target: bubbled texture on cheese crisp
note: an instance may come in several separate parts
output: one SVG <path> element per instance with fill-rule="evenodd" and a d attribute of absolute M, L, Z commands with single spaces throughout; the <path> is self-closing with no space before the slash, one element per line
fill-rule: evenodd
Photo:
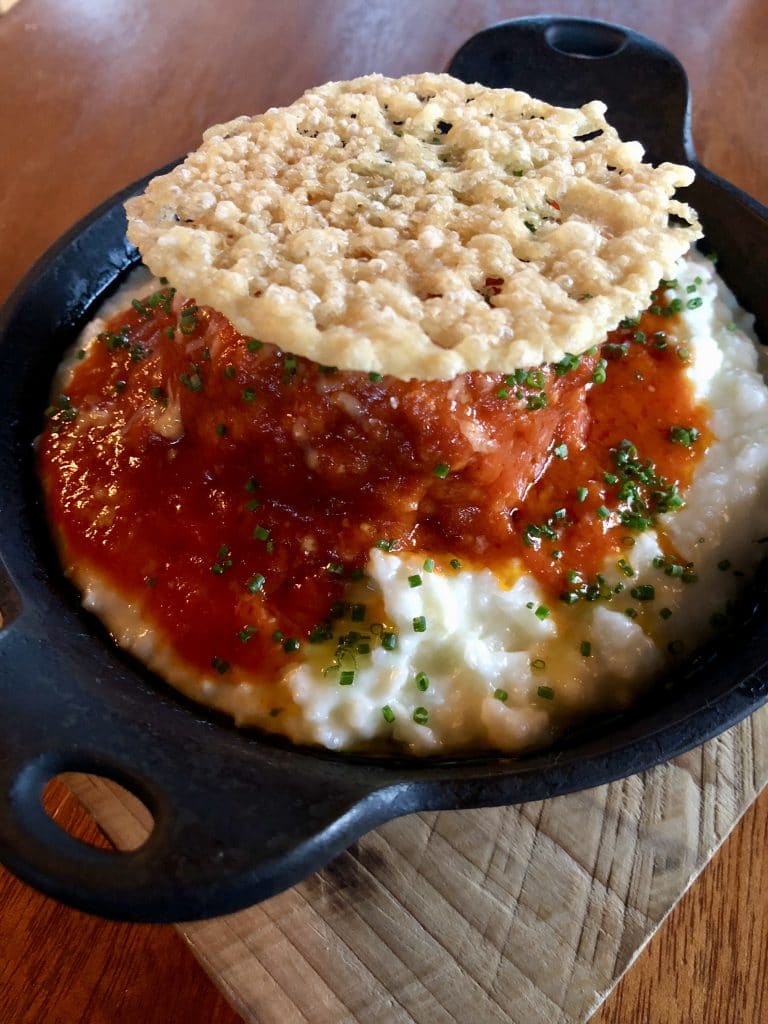
<path fill-rule="evenodd" d="M 584 352 L 622 319 L 645 307 L 651 290 L 700 234 L 693 211 L 670 197 L 694 178 L 690 168 L 666 163 L 655 168 L 642 162 L 642 146 L 623 142 L 604 118 L 605 105 L 597 100 L 579 109 L 558 108 L 513 90 L 467 85 L 447 75 L 423 74 L 393 80 L 376 75 L 314 88 L 290 106 L 208 129 L 201 147 L 170 173 L 152 180 L 144 196 L 128 201 L 129 239 L 138 246 L 149 269 L 198 301 L 219 309 L 242 331 L 324 364 L 423 379 L 446 378 L 471 370 L 508 371 Z"/>

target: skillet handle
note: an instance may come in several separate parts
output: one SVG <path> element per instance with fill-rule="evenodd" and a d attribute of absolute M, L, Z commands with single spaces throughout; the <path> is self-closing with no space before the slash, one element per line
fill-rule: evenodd
<path fill-rule="evenodd" d="M 628 28 L 594 20 L 544 15 L 500 23 L 475 34 L 456 52 L 446 71 L 462 80 L 499 88 L 512 87 L 559 106 L 579 106 L 598 98 L 608 105 L 608 118 L 625 140 L 639 140 L 644 146 L 650 162 L 664 161 L 689 162 L 695 158 L 690 129 L 690 101 L 687 77 L 681 63 L 664 47 Z"/>
<path fill-rule="evenodd" d="M 0 860 L 23 880 L 59 900 L 86 911 L 123 920 L 161 922 L 196 919 L 237 910 L 274 894 L 322 866 L 364 832 L 404 809 L 393 802 L 396 786 L 385 792 L 386 780 L 350 780 L 347 766 L 333 759 L 262 743 L 194 715 L 177 700 L 153 691 L 151 717 L 139 704 L 122 715 L 97 699 L 99 664 L 83 665 L 85 656 L 101 657 L 93 644 L 65 646 L 51 643 L 44 631 L 29 626 L 28 608 L 0 634 L 0 696 L 8 724 L 0 746 Z M 55 775 L 68 771 L 94 774 L 121 784 L 144 803 L 155 822 L 145 843 L 132 852 L 109 851 L 88 846 L 62 830 L 41 806 L 45 786 Z M 136 677 L 124 679 L 127 701 L 136 700 Z M 112 664 L 111 673 L 118 688 L 123 681 Z M 183 732 L 184 750 L 178 749 L 179 732 Z"/>

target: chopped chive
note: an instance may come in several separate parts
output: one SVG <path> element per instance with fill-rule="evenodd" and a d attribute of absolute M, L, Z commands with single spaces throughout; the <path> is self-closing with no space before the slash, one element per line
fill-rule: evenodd
<path fill-rule="evenodd" d="M 426 558 L 423 564 L 423 570 L 430 573 L 434 571 L 435 565 L 435 561 L 431 558 Z"/>
<path fill-rule="evenodd" d="M 241 642 L 245 644 L 255 635 L 257 631 L 255 627 L 248 625 L 238 631 L 237 635 Z"/>
<path fill-rule="evenodd" d="M 242 397 L 245 402 L 249 403 L 253 402 L 256 398 L 256 393 L 252 388 L 247 388 L 242 391 Z"/>
<path fill-rule="evenodd" d="M 290 637 L 284 639 L 282 643 L 283 649 L 286 653 L 291 653 L 300 649 L 300 641 L 296 638 Z"/>
<path fill-rule="evenodd" d="M 687 310 L 692 310 L 700 307 L 703 303 L 703 299 L 697 296 L 697 297 L 689 299 L 686 303 Z"/>
<path fill-rule="evenodd" d="M 355 670 L 343 670 L 340 674 L 339 680 L 339 684 L 343 686 L 350 685 L 354 682 L 355 674 Z"/>
<path fill-rule="evenodd" d="M 526 405 L 526 409 L 529 411 L 537 411 L 546 408 L 548 405 L 548 400 L 546 392 L 543 391 L 537 395 L 532 395 L 527 398 Z"/>
<path fill-rule="evenodd" d="M 425 692 L 429 686 L 429 679 L 424 672 L 419 672 L 415 678 L 415 683 L 417 687 L 421 692 Z"/>
<path fill-rule="evenodd" d="M 642 584 L 631 589 L 630 593 L 633 598 L 639 601 L 649 601 L 655 599 L 655 589 L 653 585 L 647 584 Z"/>
<path fill-rule="evenodd" d="M 365 619 L 367 608 L 365 604 L 359 603 L 351 605 L 350 614 L 350 620 L 357 622 L 363 622 Z"/>
<path fill-rule="evenodd" d="M 215 431 L 217 435 L 221 437 L 227 435 L 228 431 L 226 424 L 220 423 L 216 425 Z"/>
<path fill-rule="evenodd" d="M 414 588 L 421 586 L 423 581 L 421 576 L 417 574 L 408 577 L 409 587 Z"/>
<path fill-rule="evenodd" d="M 440 479 L 446 479 L 450 473 L 451 470 L 449 465 L 444 463 L 440 463 L 435 466 L 433 472 L 434 476 L 438 477 Z"/>
<path fill-rule="evenodd" d="M 326 572 L 331 575 L 343 576 L 344 572 L 344 568 L 343 565 L 336 563 L 328 563 L 326 566 Z M 267 539 L 265 537 L 258 539 Z M 267 534 L 268 537 L 268 531 Z"/>
<path fill-rule="evenodd" d="M 679 444 L 687 448 L 691 447 L 693 443 L 699 439 L 700 433 L 696 427 L 685 428 L 685 427 L 674 426 L 670 428 L 669 435 L 671 441 Z"/>
<path fill-rule="evenodd" d="M 659 614 L 662 619 L 666 620 L 670 618 L 673 614 L 671 608 L 665 607 L 660 610 Z"/>
<path fill-rule="evenodd" d="M 383 632 L 381 635 L 381 644 L 382 648 L 388 651 L 394 651 L 397 647 L 397 634 L 393 632 Z"/>
<path fill-rule="evenodd" d="M 497 688 L 494 692 L 494 698 L 502 702 L 506 702 L 508 699 L 508 693 L 505 689 Z"/>
<path fill-rule="evenodd" d="M 413 713 L 413 721 L 417 724 L 424 725 L 428 722 L 429 716 L 428 710 L 422 707 L 417 707 Z"/>
<path fill-rule="evenodd" d="M 542 699 L 549 700 L 554 699 L 555 693 L 553 688 L 548 686 L 539 686 L 537 689 L 537 696 Z"/>
<path fill-rule="evenodd" d="M 596 511 L 596 514 L 600 520 L 604 521 L 608 519 L 610 514 L 609 509 L 604 505 L 600 505 Z"/>
<path fill-rule="evenodd" d="M 536 609 L 534 613 L 539 620 L 543 621 L 548 617 L 550 613 L 550 609 L 543 605 L 539 605 Z"/>
<path fill-rule="evenodd" d="M 592 381 L 595 384 L 605 384 L 607 377 L 606 372 L 607 362 L 605 359 L 599 359 L 593 372 Z"/>
<path fill-rule="evenodd" d="M 388 724 L 392 724 L 395 720 L 395 716 L 393 710 L 389 705 L 382 706 L 382 714 L 385 720 Z"/>
<path fill-rule="evenodd" d="M 562 376 L 575 369 L 580 365 L 580 357 L 572 354 L 566 354 L 560 362 L 556 363 L 554 366 L 555 371 L 558 376 Z"/>
<path fill-rule="evenodd" d="M 553 450 L 553 454 L 558 458 L 564 460 L 568 458 L 568 449 L 567 445 L 563 443 L 557 446 Z"/>
<path fill-rule="evenodd" d="M 459 559 L 455 558 L 449 562 L 450 567 L 458 571 L 461 567 L 461 563 Z"/>
<path fill-rule="evenodd" d="M 260 574 L 255 574 L 246 584 L 246 588 L 253 594 L 257 593 L 262 590 L 266 581 L 264 576 Z"/>
<path fill-rule="evenodd" d="M 226 673 L 231 667 L 227 661 L 215 655 L 211 660 L 211 666 L 220 674 Z"/>
<path fill-rule="evenodd" d="M 231 364 L 227 364 L 224 368 L 223 373 L 226 378 L 230 379 L 234 377 L 236 373 L 235 367 Z"/>
<path fill-rule="evenodd" d="M 262 526 L 259 525 L 254 528 L 253 533 L 253 537 L 258 540 L 265 541 L 269 539 L 270 535 L 270 531 Z"/>
<path fill-rule="evenodd" d="M 426 619 L 424 615 L 414 617 L 412 621 L 413 627 L 413 631 L 419 633 L 426 632 L 427 626 Z"/>
<path fill-rule="evenodd" d="M 257 499 L 250 499 L 246 504 L 246 511 L 253 512 L 257 510 L 261 507 L 261 502 Z"/>
<path fill-rule="evenodd" d="M 576 497 L 578 502 L 583 503 L 586 499 L 588 495 L 588 488 L 581 486 L 576 489 Z"/>
<path fill-rule="evenodd" d="M 263 342 L 257 339 L 253 338 L 246 338 L 246 344 L 248 351 L 252 353 L 258 351 L 263 348 Z"/>
<path fill-rule="evenodd" d="M 546 662 L 540 658 L 536 658 L 531 661 L 531 667 L 535 670 L 539 671 L 544 669 L 546 666 Z"/>
<path fill-rule="evenodd" d="M 382 374 L 377 372 L 370 372 L 368 375 L 369 381 L 373 383 L 377 383 L 381 382 L 382 378 Z"/>
<path fill-rule="evenodd" d="M 179 375 L 179 380 L 181 384 L 193 392 L 200 392 L 203 387 L 202 379 L 197 371 L 190 373 L 183 373 Z"/>
<path fill-rule="evenodd" d="M 586 640 L 582 640 L 580 644 L 580 652 L 583 657 L 591 657 L 592 653 L 592 646 L 590 642 Z"/>

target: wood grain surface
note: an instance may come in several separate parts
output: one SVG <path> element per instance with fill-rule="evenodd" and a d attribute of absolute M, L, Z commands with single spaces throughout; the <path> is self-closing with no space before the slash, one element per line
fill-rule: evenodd
<path fill-rule="evenodd" d="M 391 74 L 443 67 L 466 36 L 499 19 L 553 10 L 551 4 L 460 0 L 217 0 L 22 0 L 0 19 L 0 302 L 34 261 L 73 222 L 120 187 L 197 144 L 201 130 L 210 123 L 290 100 L 308 85 L 376 70 Z M 120 925 L 98 921 L 50 903 L 4 874 L 0 878 L 0 1023 L 5 1024 L 198 1021 L 230 1022 L 236 1019 L 171 929 Z M 718 1024 L 760 1024 L 768 1018 L 765 1002 L 768 920 L 768 796 L 763 796 L 701 879 L 685 897 L 595 1020 L 602 1024 L 702 1022 Z M 763 0 L 692 0 L 681 9 L 660 0 L 577 3 L 560 0 L 558 12 L 616 20 L 653 36 L 680 56 L 689 73 L 694 95 L 694 135 L 703 163 L 768 203 L 768 105 L 760 102 L 768 68 L 768 8 Z M 71 797 L 61 794 L 60 815 L 74 814 Z"/>
<path fill-rule="evenodd" d="M 727 733 L 649 772 L 585 792 L 517 807 L 416 814 L 389 823 L 358 840 L 346 853 L 290 890 L 234 915 L 179 927 L 194 952 L 248 1024 L 272 1024 L 308 1020 L 316 1024 L 439 1024 L 477 1019 L 486 1024 L 581 1024 L 597 1007 L 768 780 L 768 711 L 767 707 Z M 105 780 L 73 774 L 67 784 L 120 848 L 135 847 L 147 834 L 152 821 L 136 799 Z M 740 1005 L 746 1020 L 763 1021 L 764 992 L 758 984 Z"/>

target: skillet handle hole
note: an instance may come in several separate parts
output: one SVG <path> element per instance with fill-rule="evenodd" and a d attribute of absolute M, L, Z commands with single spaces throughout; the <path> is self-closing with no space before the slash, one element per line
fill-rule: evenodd
<path fill-rule="evenodd" d="M 612 26 L 595 24 L 587 25 L 572 21 L 563 21 L 549 26 L 545 32 L 546 43 L 553 49 L 568 56 L 590 59 L 596 59 L 614 56 L 622 50 L 627 40 L 624 32 Z"/>
<path fill-rule="evenodd" d="M 152 814 L 143 802 L 123 786 L 103 776 L 78 772 L 62 772 L 50 778 L 43 789 L 41 803 L 47 815 L 60 829 L 79 842 L 98 849 L 131 852 L 142 847 L 153 831 L 155 823 Z M 110 821 L 110 837 L 101 829 L 97 819 Z"/>

